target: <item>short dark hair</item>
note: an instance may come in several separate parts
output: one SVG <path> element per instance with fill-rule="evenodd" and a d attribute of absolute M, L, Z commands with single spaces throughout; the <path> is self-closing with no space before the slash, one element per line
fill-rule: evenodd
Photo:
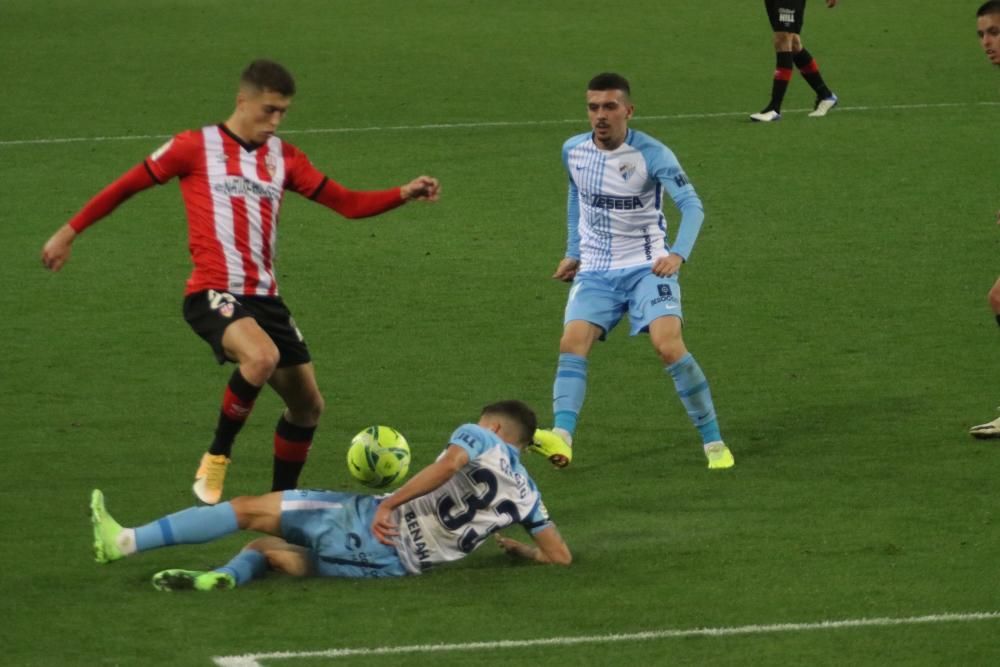
<path fill-rule="evenodd" d="M 625 77 L 619 74 L 610 72 L 605 72 L 593 77 L 588 84 L 588 90 L 596 91 L 617 90 L 622 90 L 627 96 L 631 96 L 629 83 Z"/>
<path fill-rule="evenodd" d="M 978 10 L 976 16 L 979 17 L 991 14 L 1000 14 L 1000 0 L 987 0 Z"/>
<path fill-rule="evenodd" d="M 267 59 L 257 59 L 250 63 L 242 73 L 240 79 L 241 85 L 249 86 L 261 91 L 269 90 L 277 93 L 285 97 L 293 97 L 296 91 L 295 82 L 290 72 L 285 67 L 278 63 Z"/>
<path fill-rule="evenodd" d="M 524 402 L 517 400 L 503 400 L 484 406 L 481 412 L 481 416 L 499 416 L 508 418 L 514 422 L 518 428 L 518 442 L 513 444 L 518 444 L 524 446 L 530 444 L 537 428 L 537 418 L 535 412 Z"/>

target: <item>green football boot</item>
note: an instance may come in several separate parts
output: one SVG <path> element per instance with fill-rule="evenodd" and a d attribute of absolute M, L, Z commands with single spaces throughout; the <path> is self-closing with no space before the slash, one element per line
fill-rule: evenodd
<path fill-rule="evenodd" d="M 552 430 L 536 429 L 531 444 L 527 446 L 526 450 L 543 455 L 554 467 L 561 468 L 568 466 L 572 459 L 573 453 L 571 445 L 562 437 Z"/>
<path fill-rule="evenodd" d="M 170 569 L 156 573 L 152 579 L 153 587 L 160 591 L 174 591 L 195 590 L 199 591 L 230 590 L 236 587 L 236 580 L 231 574 L 214 571 L 197 571 L 178 569 Z"/>
<path fill-rule="evenodd" d="M 735 465 L 734 457 L 726 445 L 721 441 L 716 441 L 704 445 L 705 454 L 708 460 L 708 469 L 728 469 Z"/>
<path fill-rule="evenodd" d="M 118 544 L 118 538 L 124 529 L 108 513 L 105 507 L 103 493 L 96 488 L 92 493 L 90 506 L 94 540 L 93 544 L 96 563 L 106 564 L 123 558 L 124 554 Z"/>

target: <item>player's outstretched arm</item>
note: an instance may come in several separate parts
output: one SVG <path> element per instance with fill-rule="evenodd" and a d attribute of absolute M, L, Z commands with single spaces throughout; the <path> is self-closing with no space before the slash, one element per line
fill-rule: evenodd
<path fill-rule="evenodd" d="M 444 484 L 469 461 L 468 453 L 463 448 L 456 445 L 450 445 L 446 451 L 433 463 L 422 469 L 400 488 L 379 504 L 372 522 L 371 531 L 382 544 L 393 545 L 392 538 L 398 535 L 398 529 L 392 517 L 392 511 L 408 501 L 426 494 Z"/>
<path fill-rule="evenodd" d="M 53 271 L 58 271 L 69 259 L 72 242 L 83 230 L 114 211 L 122 203 L 135 194 L 156 184 L 144 162 L 133 167 L 91 199 L 68 223 L 60 228 L 43 246 L 41 257 L 43 266 Z"/>
<path fill-rule="evenodd" d="M 532 536 L 535 545 L 526 544 L 497 534 L 495 538 L 500 548 L 511 555 L 542 563 L 569 566 L 572 561 L 572 554 L 553 523 Z"/>
<path fill-rule="evenodd" d="M 437 201 L 439 197 L 440 189 L 439 181 L 433 177 L 422 175 L 414 179 L 410 182 L 400 187 L 400 195 L 403 199 L 408 201 L 412 200 Z"/>
<path fill-rule="evenodd" d="M 54 272 L 59 271 L 64 264 L 70 259 L 72 243 L 78 233 L 67 223 L 58 229 L 43 246 L 41 257 L 42 263 L 44 267 Z"/>

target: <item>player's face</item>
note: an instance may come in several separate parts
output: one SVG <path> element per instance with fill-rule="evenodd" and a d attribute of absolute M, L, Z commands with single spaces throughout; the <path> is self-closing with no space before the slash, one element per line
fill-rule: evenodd
<path fill-rule="evenodd" d="M 292 99 L 270 90 L 242 89 L 237 98 L 237 112 L 241 120 L 243 138 L 258 144 L 266 142 L 269 138 L 275 134 L 291 103 Z"/>
<path fill-rule="evenodd" d="M 977 34 L 981 44 L 987 56 L 994 65 L 1000 65 L 1000 14 L 994 13 L 978 17 L 977 22 Z"/>
<path fill-rule="evenodd" d="M 596 143 L 602 148 L 612 151 L 623 143 L 626 137 L 628 120 L 632 117 L 634 108 L 624 91 L 616 90 L 595 91 L 591 90 L 587 92 L 588 115 Z"/>

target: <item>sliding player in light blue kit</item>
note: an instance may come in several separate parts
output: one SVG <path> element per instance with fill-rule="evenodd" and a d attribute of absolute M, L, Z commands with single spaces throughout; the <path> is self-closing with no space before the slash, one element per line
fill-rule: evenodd
<path fill-rule="evenodd" d="M 587 379 L 587 357 L 595 341 L 604 339 L 627 312 L 631 335 L 647 332 L 688 414 L 700 434 L 710 470 L 733 467 L 734 458 L 722 439 L 708 383 L 695 358 L 687 351 L 682 336 L 681 293 L 677 273 L 691 253 L 704 218 L 703 205 L 671 150 L 647 134 L 627 128 L 634 111 L 628 81 L 618 74 L 604 73 L 589 81 L 587 93 L 588 115 L 593 132 L 574 136 L 563 145 L 563 161 L 569 175 L 567 250 L 553 277 L 573 284 L 568 296 L 553 394 L 554 428 L 537 431 L 531 449 L 541 453 L 559 468 L 571 461 L 573 438 L 584 399 Z M 662 204 L 666 192 L 682 214 L 674 245 L 668 243 Z"/>
<path fill-rule="evenodd" d="M 361 577 L 388 577 L 422 573 L 432 567 L 467 556 L 493 534 L 499 547 L 510 555 L 549 564 L 569 565 L 573 557 L 543 505 L 539 490 L 519 460 L 519 450 L 530 442 L 538 424 L 534 412 L 521 401 L 503 401 L 483 407 L 478 424 L 464 424 L 455 430 L 437 460 L 420 471 L 390 496 L 382 496 L 313 490 L 297 490 L 241 497 L 209 507 L 192 507 L 135 528 L 122 528 L 107 511 L 100 489 L 92 492 L 91 509 L 96 561 L 106 564 L 140 552 L 175 545 L 207 542 L 244 529 L 271 535 L 256 539 L 226 565 L 209 571 L 171 569 L 154 574 L 153 585 L 159 590 L 228 590 L 262 576 L 269 568 L 294 576 Z M 515 524 L 521 525 L 530 535 L 531 545 L 499 535 L 498 531 Z"/>

